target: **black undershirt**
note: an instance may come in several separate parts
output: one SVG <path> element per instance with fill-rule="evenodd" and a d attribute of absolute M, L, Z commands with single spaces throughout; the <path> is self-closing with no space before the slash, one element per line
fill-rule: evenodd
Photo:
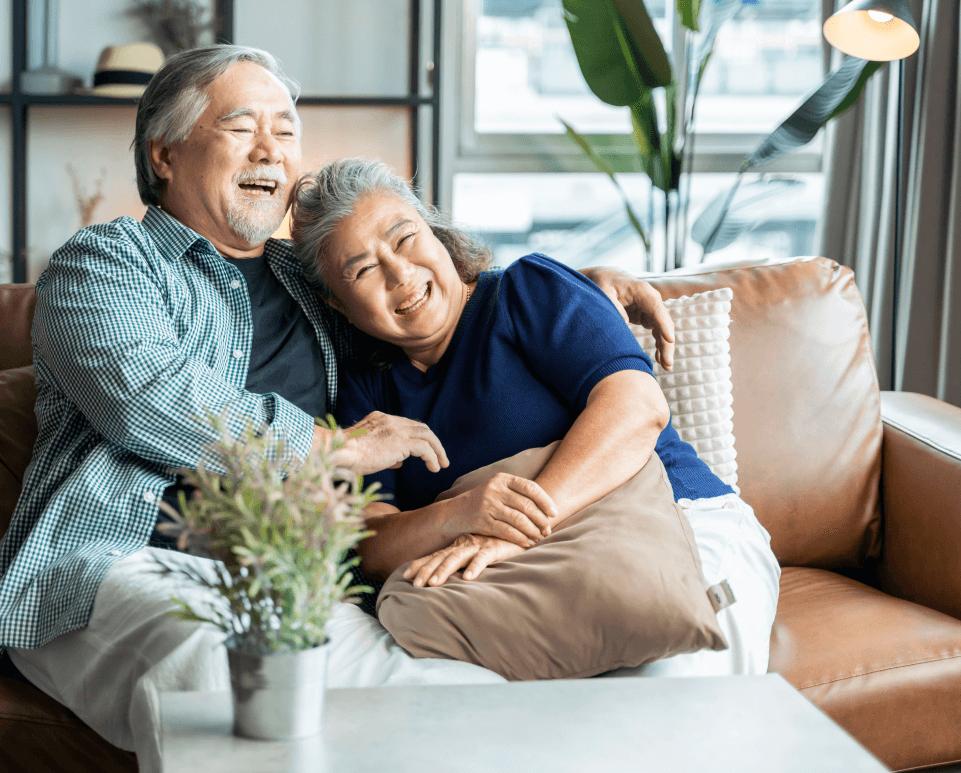
<path fill-rule="evenodd" d="M 327 414 L 327 386 L 323 352 L 311 326 L 302 309 L 276 277 L 263 256 L 244 259 L 224 258 L 239 270 L 246 282 L 250 299 L 253 331 L 249 367 L 245 388 L 250 392 L 258 394 L 275 393 L 286 399 L 311 416 L 322 417 Z M 178 494 L 182 490 L 188 497 L 193 488 L 183 484 L 179 475 L 177 481 L 165 490 L 161 499 L 179 511 Z M 174 547 L 174 540 L 155 529 L 149 544 L 156 547 Z M 171 521 L 170 517 L 160 511 L 157 524 Z"/>

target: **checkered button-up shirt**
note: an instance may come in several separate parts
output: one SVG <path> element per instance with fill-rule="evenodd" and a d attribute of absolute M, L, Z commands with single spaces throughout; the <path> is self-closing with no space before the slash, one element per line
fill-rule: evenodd
<path fill-rule="evenodd" d="M 113 562 L 145 546 L 157 519 L 157 502 L 179 468 L 195 468 L 216 436 L 204 415 L 225 414 L 233 431 L 241 431 L 249 421 L 268 424 L 296 455 L 309 453 L 314 419 L 277 394 L 256 395 L 245 390 L 252 335 L 250 302 L 242 275 L 201 236 L 158 208 L 149 207 L 142 222 L 127 217 L 81 230 L 56 252 L 37 284 L 37 303 L 32 334 L 36 375 L 38 436 L 12 523 L 0 544 L 0 647 L 34 648 L 87 623 L 99 583 Z M 336 400 L 337 356 L 345 355 L 348 339 L 345 324 L 308 286 L 287 242 L 268 240 L 265 251 L 268 264 L 309 318 L 324 354 L 330 408 Z"/>

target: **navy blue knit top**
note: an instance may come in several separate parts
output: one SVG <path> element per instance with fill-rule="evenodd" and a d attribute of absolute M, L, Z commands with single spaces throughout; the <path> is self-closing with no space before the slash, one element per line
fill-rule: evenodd
<path fill-rule="evenodd" d="M 544 446 L 564 436 L 582 410 L 593 387 L 606 376 L 625 369 L 652 373 L 651 359 L 644 353 L 606 295 L 583 275 L 543 255 L 533 254 L 512 263 L 507 269 L 482 273 L 443 358 L 425 372 L 418 370 L 399 351 L 387 368 L 365 367 L 347 372 L 340 387 L 337 416 L 341 426 L 349 426 L 375 410 L 422 421 L 434 431 L 446 450 L 451 466 L 432 474 L 420 459 L 410 458 L 399 468 L 370 476 L 402 511 L 428 505 L 461 475 L 528 448 Z M 656 450 L 665 466 L 676 499 L 710 497 L 733 492 L 714 475 L 689 444 L 682 441 L 670 423 L 657 440 Z"/>

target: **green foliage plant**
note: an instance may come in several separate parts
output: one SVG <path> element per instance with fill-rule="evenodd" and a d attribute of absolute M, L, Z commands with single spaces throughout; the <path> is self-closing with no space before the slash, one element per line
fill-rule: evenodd
<path fill-rule="evenodd" d="M 229 648 L 253 655 L 301 651 L 325 644 L 325 626 L 336 602 L 352 602 L 371 588 L 354 584 L 351 570 L 359 561 L 358 557 L 348 558 L 348 552 L 371 533 L 364 528 L 363 510 L 378 498 L 377 483 L 365 489 L 361 478 L 338 466 L 338 454 L 347 437 L 330 419 L 321 423 L 334 431 L 327 449 L 315 450 L 304 460 L 296 460 L 269 428 L 262 431 L 248 424 L 243 434 L 230 433 L 225 416 L 211 420 L 220 437 L 206 449 L 208 462 L 199 464 L 196 470 L 181 470 L 184 482 L 197 488 L 188 500 L 181 491 L 179 512 L 165 503 L 159 505 L 174 521 L 158 527 L 176 538 L 178 550 L 215 560 L 207 571 L 195 562 L 170 561 L 161 553 L 156 557 L 157 571 L 204 590 L 209 603 L 198 604 L 174 597 L 174 614 L 183 619 L 211 624 L 222 631 Z"/>
<path fill-rule="evenodd" d="M 604 103 L 629 109 L 637 170 L 646 174 L 662 205 L 663 265 L 669 268 L 679 266 L 687 240 L 691 169 L 695 143 L 694 126 L 698 96 L 722 26 L 739 13 L 744 0 L 674 0 L 683 32 L 683 49 L 686 77 L 678 78 L 643 0 L 563 0 L 563 13 L 582 75 L 591 91 Z M 809 143 L 824 125 L 856 102 L 868 79 L 881 64 L 845 56 L 841 63 L 739 166 L 735 184 L 709 204 L 691 229 L 691 237 L 701 245 L 705 255 L 733 238 L 731 233 L 722 233 L 743 174 Z M 621 195 L 627 216 L 644 246 L 646 270 L 652 269 L 652 240 L 653 207 L 643 220 L 616 179 L 614 166 L 586 137 L 562 119 L 567 135 L 579 146 L 594 166 L 613 181 Z"/>

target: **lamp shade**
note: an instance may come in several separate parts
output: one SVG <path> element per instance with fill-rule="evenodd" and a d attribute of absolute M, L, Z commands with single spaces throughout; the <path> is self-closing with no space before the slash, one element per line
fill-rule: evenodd
<path fill-rule="evenodd" d="M 860 58 L 875 61 L 890 61 L 906 58 L 918 49 L 920 41 L 916 23 L 906 0 L 853 0 L 826 20 L 823 27 L 825 37 L 830 44 L 844 53 Z"/>

